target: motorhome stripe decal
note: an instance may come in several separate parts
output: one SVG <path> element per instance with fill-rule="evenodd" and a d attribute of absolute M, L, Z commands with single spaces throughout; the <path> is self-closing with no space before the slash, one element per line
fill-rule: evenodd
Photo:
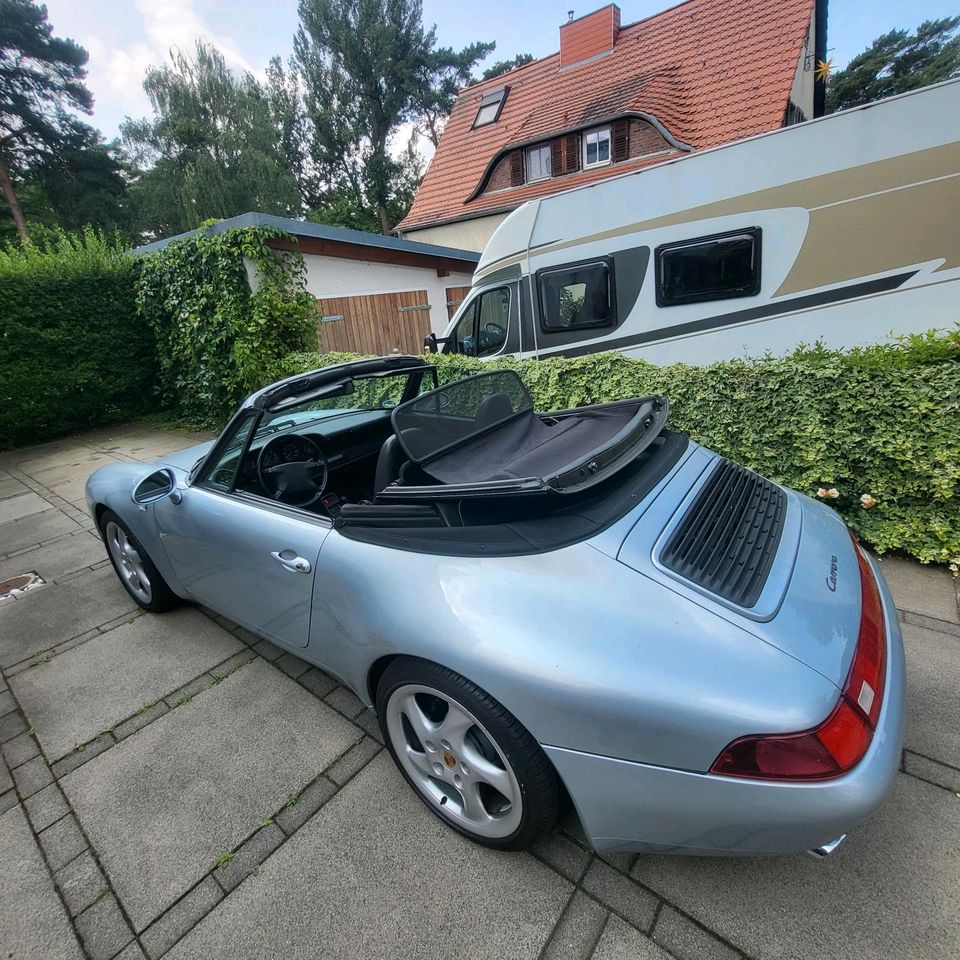
<path fill-rule="evenodd" d="M 692 333 L 701 333 L 752 320 L 767 318 L 796 311 L 801 311 L 828 304 L 894 290 L 915 275 L 917 271 L 909 272 L 849 285 L 845 287 L 779 301 L 731 313 L 710 317 L 609 340 L 594 341 L 585 345 L 565 349 L 547 350 L 541 349 L 538 355 L 574 357 L 601 351 L 619 350 L 659 340 L 670 339 Z"/>

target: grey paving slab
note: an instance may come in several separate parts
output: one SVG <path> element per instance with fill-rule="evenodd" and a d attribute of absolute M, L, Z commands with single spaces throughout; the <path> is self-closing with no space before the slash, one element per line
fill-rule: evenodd
<path fill-rule="evenodd" d="M 56 871 L 68 864 L 87 849 L 87 844 L 73 815 L 68 815 L 55 823 L 38 835 L 51 870 Z"/>
<path fill-rule="evenodd" d="M 34 738 L 28 733 L 23 733 L 2 744 L 2 754 L 8 766 L 12 769 L 31 759 L 39 754 L 39 749 Z"/>
<path fill-rule="evenodd" d="M 13 677 L 10 682 L 48 758 L 55 760 L 227 658 L 244 649 L 240 642 L 193 608 L 183 607 L 162 615 L 141 616 Z"/>
<path fill-rule="evenodd" d="M 208 877 L 179 901 L 162 917 L 158 920 L 143 934 L 141 939 L 150 956 L 156 958 L 163 954 L 219 902 L 225 894 L 212 877 Z"/>
<path fill-rule="evenodd" d="M 960 623 L 960 615 L 952 576 L 946 568 L 922 564 L 917 561 L 894 557 L 886 557 L 880 559 L 880 568 L 892 592 L 896 606 L 900 609 L 955 623 Z"/>
<path fill-rule="evenodd" d="M 632 924 L 642 930 L 649 930 L 652 926 L 658 901 L 648 892 L 601 860 L 595 859 L 590 865 L 581 882 L 584 890 L 626 918 Z"/>
<path fill-rule="evenodd" d="M 61 498 L 66 501 L 72 503 L 85 503 L 85 488 L 87 477 L 83 476 L 58 483 L 48 487 L 50 493 Z"/>
<path fill-rule="evenodd" d="M 957 729 L 960 712 L 960 639 L 909 624 L 902 624 L 907 664 L 907 707 L 904 746 L 915 752 L 956 767 L 960 767 L 960 739 Z"/>
<path fill-rule="evenodd" d="M 20 960 L 83 960 L 83 955 L 23 813 L 17 806 L 0 816 L 0 908 L 0 940 L 2 955 Z"/>
<path fill-rule="evenodd" d="M 960 770 L 937 762 L 905 750 L 904 755 L 904 768 L 906 772 L 943 787 L 960 795 Z"/>
<path fill-rule="evenodd" d="M 543 960 L 587 960 L 599 938 L 609 912 L 594 900 L 578 890 L 573 896 L 554 932 L 543 955 Z"/>
<path fill-rule="evenodd" d="M 35 831 L 40 832 L 70 812 L 68 806 L 57 784 L 52 783 L 24 801 L 30 821 Z"/>
<path fill-rule="evenodd" d="M 110 960 L 124 947 L 133 940 L 133 935 L 122 914 L 114 896 L 107 895 L 98 900 L 76 918 L 76 926 L 91 960 Z"/>
<path fill-rule="evenodd" d="M 77 522 L 69 518 L 57 509 L 52 508 L 26 517 L 20 520 L 8 522 L 0 526 L 0 557 L 82 529 Z"/>
<path fill-rule="evenodd" d="M 670 960 L 669 955 L 646 936 L 615 916 L 611 916 L 595 949 L 592 960 Z"/>
<path fill-rule="evenodd" d="M 29 488 L 21 482 L 8 474 L 2 474 L 0 477 L 0 499 L 16 496 L 20 494 L 29 492 Z"/>
<path fill-rule="evenodd" d="M 534 853 L 571 881 L 576 882 L 580 879 L 591 857 L 585 849 L 575 844 L 558 831 L 554 830 L 536 843 L 533 849 Z"/>
<path fill-rule="evenodd" d="M 60 583 L 39 589 L 18 600 L 0 607 L 0 666 L 9 666 L 121 616 L 139 609 L 120 584 L 112 568 L 105 567 Z"/>
<path fill-rule="evenodd" d="M 960 802 L 953 794 L 902 774 L 888 803 L 869 820 L 851 831 L 848 841 L 829 859 L 818 863 L 805 856 L 763 859 L 725 859 L 640 856 L 634 870 L 635 877 L 756 960 L 891 957 L 901 960 L 954 960 L 960 953 L 960 838 Z"/>
<path fill-rule="evenodd" d="M 670 906 L 665 904 L 661 909 L 652 935 L 653 939 L 670 951 L 673 955 L 681 960 L 740 960 L 738 953 Z"/>
<path fill-rule="evenodd" d="M 298 791 L 356 739 L 358 730 L 281 673 L 259 659 L 69 774 L 60 782 L 85 827 L 121 900 L 139 930 L 144 928 L 213 867 L 219 853 L 231 850 L 256 829 L 265 816 L 280 808 L 291 793 Z"/>
<path fill-rule="evenodd" d="M 107 882 L 96 863 L 92 853 L 88 850 L 60 869 L 55 875 L 56 882 L 62 894 L 70 914 L 75 915 L 80 913 L 108 892 Z"/>
<path fill-rule="evenodd" d="M 89 454 L 79 453 L 52 460 L 46 458 L 42 461 L 30 461 L 19 466 L 20 470 L 36 481 L 49 489 L 74 479 L 85 479 L 98 468 L 110 463 L 118 462 L 119 458 L 110 454 L 89 451 Z"/>
<path fill-rule="evenodd" d="M 33 571 L 49 582 L 70 573 L 90 566 L 106 558 L 105 546 L 95 534 L 84 532 L 75 536 L 65 537 L 46 545 L 21 553 L 0 562 L 0 580 L 5 580 L 19 574 Z"/>
<path fill-rule="evenodd" d="M 168 955 L 170 959 L 255 960 L 276 954 L 276 944 L 302 943 L 326 958 L 434 958 L 445 960 L 452 956 L 505 959 L 537 957 L 572 890 L 572 886 L 530 856 L 494 852 L 472 843 L 447 828 L 427 811 L 406 785 L 386 755 L 375 760 L 194 929 Z"/>
<path fill-rule="evenodd" d="M 0 499 L 0 524 L 21 519 L 30 515 L 49 509 L 49 504 L 42 498 L 31 491 L 5 499 Z"/>
<path fill-rule="evenodd" d="M 5 763 L 0 762 L 0 794 L 12 789 L 14 785 L 14 782 L 11 774 Z"/>

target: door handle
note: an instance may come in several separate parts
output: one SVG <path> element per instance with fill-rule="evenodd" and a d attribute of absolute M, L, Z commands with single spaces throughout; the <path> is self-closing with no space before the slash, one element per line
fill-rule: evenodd
<path fill-rule="evenodd" d="M 283 554 L 292 554 L 294 551 L 286 550 L 281 552 L 277 551 L 270 552 L 271 557 L 276 560 L 287 570 L 291 572 L 306 574 L 310 573 L 311 569 L 311 565 L 309 561 L 304 558 L 297 556 L 288 557 Z"/>

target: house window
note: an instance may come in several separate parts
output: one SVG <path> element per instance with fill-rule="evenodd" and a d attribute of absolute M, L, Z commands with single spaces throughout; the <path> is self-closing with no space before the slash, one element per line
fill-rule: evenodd
<path fill-rule="evenodd" d="M 658 247 L 655 252 L 656 274 L 656 299 L 659 307 L 756 295 L 760 292 L 761 228 L 742 230 Z"/>
<path fill-rule="evenodd" d="M 607 326 L 613 323 L 615 312 L 613 298 L 612 272 L 609 262 L 600 261 L 541 272 L 538 276 L 541 305 L 541 326 L 545 332 L 557 332 L 587 327 Z"/>
<path fill-rule="evenodd" d="M 551 176 L 551 148 L 549 144 L 545 144 L 526 149 L 526 181 L 531 182 L 546 179 Z"/>
<path fill-rule="evenodd" d="M 507 94 L 510 87 L 502 87 L 484 94 L 481 101 L 473 126 L 475 128 L 491 124 L 497 121 Z"/>
<path fill-rule="evenodd" d="M 604 127 L 585 133 L 583 137 L 584 151 L 584 168 L 608 163 L 610 159 L 611 143 L 611 132 L 610 127 Z"/>

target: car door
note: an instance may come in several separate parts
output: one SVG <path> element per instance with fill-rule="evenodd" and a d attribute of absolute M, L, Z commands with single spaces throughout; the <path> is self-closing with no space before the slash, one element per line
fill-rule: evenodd
<path fill-rule="evenodd" d="M 320 549 L 332 526 L 326 518 L 306 516 L 283 507 L 198 486 L 183 488 L 180 503 L 168 499 L 158 502 L 156 516 L 161 543 L 181 585 L 198 601 L 253 631 L 290 647 L 307 646 L 315 572 Z"/>

